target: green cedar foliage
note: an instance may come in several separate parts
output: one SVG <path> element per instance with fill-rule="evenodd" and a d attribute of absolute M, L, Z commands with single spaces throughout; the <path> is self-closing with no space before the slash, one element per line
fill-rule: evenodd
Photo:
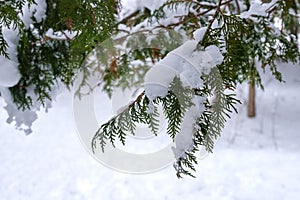
<path fill-rule="evenodd" d="M 101 147 L 103 152 L 104 152 L 107 139 L 114 147 L 115 140 L 117 137 L 121 141 L 124 146 L 127 133 L 134 134 L 136 123 L 146 124 L 155 135 L 158 130 L 159 123 L 158 119 L 159 115 L 157 107 L 162 103 L 163 111 L 168 121 L 167 133 L 173 140 L 178 132 L 179 134 L 181 121 L 186 110 L 192 105 L 191 98 L 192 91 L 188 88 L 183 87 L 179 78 L 175 77 L 169 87 L 169 91 L 166 97 L 157 97 L 152 105 L 144 92 L 137 96 L 136 100 L 129 104 L 128 107 L 100 127 L 96 133 L 92 141 L 92 148 L 94 152 L 97 146 L 97 142 L 100 142 Z M 153 106 L 152 110 L 153 111 L 149 112 L 150 106 Z"/>

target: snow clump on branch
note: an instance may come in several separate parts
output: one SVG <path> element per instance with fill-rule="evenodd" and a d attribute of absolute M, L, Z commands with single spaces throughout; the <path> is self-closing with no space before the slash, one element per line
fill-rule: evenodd
<path fill-rule="evenodd" d="M 206 47 L 203 51 L 197 50 L 197 45 L 203 38 L 206 28 L 200 28 L 194 32 L 194 36 L 195 40 L 189 40 L 171 52 L 164 58 L 153 66 L 147 73 L 145 77 L 144 87 L 146 96 L 152 101 L 158 97 L 165 97 L 168 93 L 169 86 L 175 77 L 179 77 L 184 87 L 196 88 L 200 88 L 204 85 L 200 75 L 204 74 L 209 74 L 210 70 L 223 62 L 223 56 L 217 46 L 213 45 Z M 201 115 L 204 110 L 204 102 L 206 98 L 204 97 L 194 95 L 191 100 L 193 104 L 184 115 L 181 125 L 181 131 L 175 137 L 175 147 L 172 148 L 175 158 L 185 157 L 185 152 L 189 150 L 193 147 L 193 135 L 197 118 Z"/>

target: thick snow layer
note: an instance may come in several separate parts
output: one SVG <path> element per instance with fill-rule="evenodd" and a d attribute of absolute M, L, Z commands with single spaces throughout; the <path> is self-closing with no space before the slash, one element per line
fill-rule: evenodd
<path fill-rule="evenodd" d="M 265 84 L 265 92 L 257 90 L 257 117 L 251 120 L 246 117 L 246 104 L 239 106 L 239 115 L 233 115 L 216 146 L 215 152 L 199 162 L 197 168 L 196 179 L 191 178 L 177 179 L 172 166 L 154 173 L 141 175 L 122 174 L 107 168 L 91 158 L 82 146 L 76 134 L 72 111 L 71 95 L 67 93 L 59 96 L 53 108 L 47 114 L 39 113 L 39 122 L 33 125 L 34 134 L 27 136 L 20 134 L 12 127 L 5 123 L 8 114 L 2 109 L 0 111 L 0 193 L 1 199 L 25 200 L 67 200 L 72 199 L 135 200 L 169 199 L 173 200 L 190 199 L 221 200 L 241 200 L 245 199 L 258 200 L 266 199 L 277 200 L 293 200 L 299 198 L 300 162 L 300 126 L 299 119 L 300 107 L 299 103 L 300 99 L 300 68 L 286 65 L 279 69 L 284 70 L 283 77 L 287 83 L 279 83 L 268 75 L 263 75 L 263 80 Z M 243 100 L 247 98 L 247 85 L 238 88 L 239 97 Z M 97 111 L 102 117 L 111 115 L 104 109 L 108 106 L 103 102 L 103 98 L 100 97 L 103 110 Z M 0 105 L 4 106 L 4 102 L 0 97 Z"/>
<path fill-rule="evenodd" d="M 185 58 L 185 56 L 188 56 L 192 54 L 195 50 L 198 43 L 196 42 L 198 41 L 193 40 L 189 40 L 187 41 L 183 44 L 177 48 L 172 51 L 172 53 L 176 54 L 177 55 L 183 57 L 181 58 Z"/>
<path fill-rule="evenodd" d="M 153 100 L 157 97 L 162 97 L 166 96 L 168 92 L 168 88 L 170 84 L 176 75 L 178 75 L 186 69 L 185 64 L 189 58 L 189 55 L 191 55 L 195 49 L 197 44 L 195 41 L 191 40 L 185 43 L 171 52 L 163 59 L 159 62 L 147 72 L 144 83 L 145 91 L 146 96 L 151 100 Z"/>
<path fill-rule="evenodd" d="M 193 136 L 195 129 L 195 125 L 197 118 L 201 115 L 204 110 L 204 108 L 203 104 L 205 100 L 205 98 L 197 96 L 194 96 L 192 100 L 193 104 L 190 109 L 186 112 L 183 118 L 181 126 L 181 131 L 175 137 L 175 147 L 172 147 L 173 152 L 176 159 L 178 159 L 181 157 L 185 157 L 185 151 L 188 151 L 193 149 Z"/>
<path fill-rule="evenodd" d="M 163 97 L 167 95 L 169 85 L 177 74 L 176 70 L 175 70 L 171 67 L 159 64 L 157 64 L 148 71 L 145 77 L 144 87 L 146 96 L 152 101 L 153 100 L 157 97 Z"/>
<path fill-rule="evenodd" d="M 193 36 L 196 41 L 198 42 L 202 41 L 202 40 L 207 29 L 207 27 L 202 27 L 193 32 Z"/>
<path fill-rule="evenodd" d="M 71 31 L 71 32 L 66 30 L 62 32 L 61 31 L 57 32 L 53 32 L 55 31 L 51 28 L 45 33 L 45 37 L 46 36 L 52 39 L 59 40 L 67 40 L 72 39 L 76 36 L 77 32 Z"/>
<path fill-rule="evenodd" d="M 212 59 L 213 65 L 215 65 L 213 66 L 218 65 L 222 63 L 224 58 L 220 51 L 218 47 L 214 45 L 213 45 L 206 47 L 205 50 L 207 53 Z"/>
<path fill-rule="evenodd" d="M 167 95 L 167 89 L 169 85 L 175 76 L 178 74 L 185 86 L 189 86 L 194 88 L 201 87 L 200 83 L 202 82 L 200 78 L 201 73 L 209 73 L 211 68 L 217 65 L 222 63 L 223 57 L 218 48 L 214 45 L 206 47 L 205 51 L 196 51 L 197 41 L 193 40 L 189 40 L 180 46 L 169 53 L 165 58 L 160 61 L 153 67 L 148 71 L 145 77 L 145 92 L 148 98 L 152 100 L 159 96 L 163 97 Z"/>

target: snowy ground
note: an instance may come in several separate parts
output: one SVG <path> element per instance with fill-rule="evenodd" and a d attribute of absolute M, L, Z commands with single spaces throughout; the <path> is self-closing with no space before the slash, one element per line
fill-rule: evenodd
<path fill-rule="evenodd" d="M 283 66 L 285 84 L 281 84 L 269 77 L 265 77 L 265 92 L 259 91 L 257 96 L 258 116 L 254 119 L 246 119 L 246 105 L 240 106 L 239 116 L 233 116 L 232 120 L 228 123 L 222 137 L 217 143 L 214 153 L 201 161 L 197 169 L 197 179 L 189 178 L 177 179 L 172 166 L 158 172 L 144 175 L 130 175 L 116 172 L 103 166 L 92 158 L 82 146 L 76 134 L 72 113 L 72 100 L 69 92 L 59 96 L 57 102 L 48 114 L 40 114 L 39 119 L 33 126 L 34 134 L 26 136 L 5 123 L 7 116 L 4 110 L 0 108 L 0 199 L 7 200 L 54 200 L 99 199 L 104 200 L 119 199 L 201 199 L 210 200 L 214 199 L 261 200 L 294 200 L 299 198 L 300 184 L 300 94 L 300 68 Z M 241 86 L 239 93 L 241 99 L 245 100 L 246 92 Z M 4 102 L 0 98 L 0 105 L 4 106 Z"/>

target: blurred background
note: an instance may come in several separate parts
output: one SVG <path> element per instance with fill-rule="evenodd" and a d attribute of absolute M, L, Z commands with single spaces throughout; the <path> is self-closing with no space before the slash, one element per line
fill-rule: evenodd
<path fill-rule="evenodd" d="M 280 64 L 279 69 L 283 74 L 284 83 L 280 83 L 267 73 L 262 75 L 265 91 L 257 90 L 256 102 L 257 106 L 257 114 L 255 118 L 248 118 L 246 101 L 248 97 L 248 85 L 241 85 L 237 88 L 238 98 L 244 103 L 238 107 L 239 113 L 233 114 L 216 145 L 214 153 L 199 161 L 197 168 L 196 178 L 185 177 L 179 180 L 172 166 L 151 174 L 136 175 L 120 173 L 106 167 L 94 160 L 83 147 L 78 137 L 72 111 L 72 96 L 71 92 L 66 91 L 58 96 L 52 108 L 48 113 L 40 112 L 39 119 L 33 124 L 33 133 L 26 137 L 23 132 L 16 131 L 14 127 L 5 123 L 8 116 L 2 107 L 6 104 L 0 97 L 0 199 L 13 200 L 87 199 L 203 199 L 207 200 L 234 199 L 255 199 L 290 200 L 297 199 L 300 188 L 300 153 L 300 66 L 289 64 Z M 107 115 L 106 111 L 98 110 L 98 115 Z"/>

